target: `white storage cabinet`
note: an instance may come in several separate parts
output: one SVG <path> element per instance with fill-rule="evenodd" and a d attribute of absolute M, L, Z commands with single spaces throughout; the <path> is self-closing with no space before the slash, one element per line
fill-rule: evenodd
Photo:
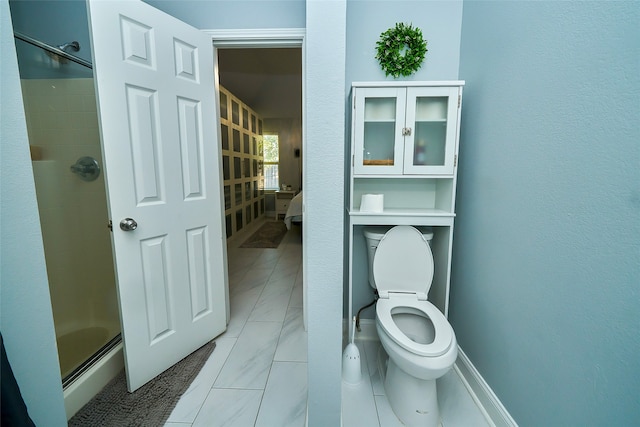
<path fill-rule="evenodd" d="M 432 245 L 435 267 L 434 279 L 428 299 L 447 316 L 453 233 L 460 117 L 463 81 L 446 81 L 442 82 L 388 82 L 354 83 L 351 92 L 352 110 L 350 186 L 348 207 L 349 223 L 349 318 L 360 308 L 373 300 L 373 292 L 367 282 L 366 248 L 362 231 L 364 227 L 375 225 L 399 225 L 432 226 L 434 230 Z M 382 212 L 365 212 L 360 210 L 362 194 L 383 194 L 384 207 Z"/>

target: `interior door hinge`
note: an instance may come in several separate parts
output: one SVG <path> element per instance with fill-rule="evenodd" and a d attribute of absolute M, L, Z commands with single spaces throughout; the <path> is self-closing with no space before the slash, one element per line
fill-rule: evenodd
<path fill-rule="evenodd" d="M 107 226 L 112 233 L 113 229 L 112 220 L 109 220 Z"/>
<path fill-rule="evenodd" d="M 352 155 L 352 169 L 355 165 L 355 155 Z"/>
<path fill-rule="evenodd" d="M 458 108 L 460 108 L 461 104 L 461 95 L 458 95 Z"/>
<path fill-rule="evenodd" d="M 458 154 L 457 156 L 457 154 L 455 155 L 454 156 L 454 167 L 458 166 L 457 165 Z"/>

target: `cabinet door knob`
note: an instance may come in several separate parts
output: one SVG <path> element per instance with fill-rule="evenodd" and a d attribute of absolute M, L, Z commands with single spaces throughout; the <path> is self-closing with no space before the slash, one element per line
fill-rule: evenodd
<path fill-rule="evenodd" d="M 406 128 L 402 128 L 402 134 L 403 136 L 407 136 L 411 135 L 411 128 L 405 127 Z"/>

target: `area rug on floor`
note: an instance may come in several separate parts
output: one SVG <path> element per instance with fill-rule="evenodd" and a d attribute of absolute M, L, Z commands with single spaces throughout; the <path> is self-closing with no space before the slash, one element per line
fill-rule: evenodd
<path fill-rule="evenodd" d="M 287 231 L 286 225 L 282 222 L 278 221 L 270 221 L 272 222 L 267 222 L 263 225 L 240 246 L 242 248 L 277 248 L 282 240 Z"/>
<path fill-rule="evenodd" d="M 125 375 L 123 371 L 77 413 L 67 424 L 71 427 L 93 427 L 97 426 L 108 427 L 141 426 L 163 426 L 177 403 L 180 397 L 187 389 L 209 357 L 215 346 L 215 342 L 211 341 L 200 348 L 131 394 L 127 390 Z"/>

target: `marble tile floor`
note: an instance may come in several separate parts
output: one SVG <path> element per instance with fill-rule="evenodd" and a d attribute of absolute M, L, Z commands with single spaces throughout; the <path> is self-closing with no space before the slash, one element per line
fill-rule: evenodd
<path fill-rule="evenodd" d="M 227 330 L 216 339 L 216 349 L 180 400 L 167 421 L 164 427 L 214 427 L 223 426 L 246 427 L 305 426 L 306 418 L 307 373 L 307 336 L 302 323 L 302 244 L 300 227 L 294 227 L 286 235 L 277 249 L 238 248 L 245 238 L 240 238 L 228 246 L 229 288 L 231 309 L 231 318 Z"/>
<path fill-rule="evenodd" d="M 402 427 L 403 425 L 394 414 L 387 400 L 382 382 L 377 367 L 377 360 L 381 344 L 377 341 L 360 341 L 356 339 L 356 344 L 360 351 L 361 360 L 362 382 L 356 386 L 343 383 L 342 388 L 342 421 L 344 427 Z M 437 380 L 438 397 L 442 423 L 442 427 L 488 427 L 494 424 L 488 422 L 480 409 L 470 395 L 453 368 L 441 378 Z"/>
<path fill-rule="evenodd" d="M 306 423 L 307 367 L 307 336 L 302 323 L 302 248 L 300 227 L 294 227 L 285 237 L 277 249 L 247 249 L 238 247 L 245 239 L 228 246 L 231 318 L 226 332 L 216 339 L 217 347 L 196 378 L 180 400 L 167 421 L 164 427 L 304 427 Z M 402 425 L 389 407 L 376 366 L 379 341 L 356 341 L 361 353 L 363 381 L 357 386 L 342 385 L 342 418 L 344 427 L 393 427 Z M 444 427 L 490 426 L 454 372 L 450 372 L 438 381 L 439 398 Z"/>

